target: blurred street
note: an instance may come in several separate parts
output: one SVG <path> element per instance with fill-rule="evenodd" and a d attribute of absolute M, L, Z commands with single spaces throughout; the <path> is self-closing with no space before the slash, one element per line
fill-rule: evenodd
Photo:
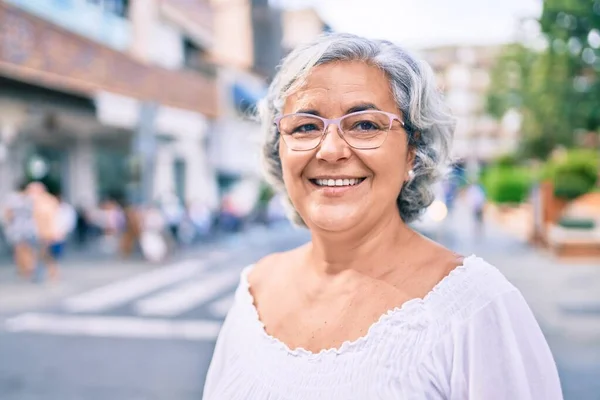
<path fill-rule="evenodd" d="M 293 247 L 308 239 L 306 232 L 282 225 L 270 229 L 256 228 L 190 252 L 162 267 L 131 263 L 97 265 L 91 261 L 65 268 L 63 283 L 34 286 L 18 283 L 8 268 L 0 269 L 0 360 L 11 360 L 0 364 L 0 397 L 4 400 L 35 400 L 106 399 L 117 400 L 154 399 L 183 400 L 200 398 L 204 379 L 220 323 L 228 310 L 240 269 L 268 253 Z M 486 223 L 484 236 L 473 236 L 471 229 L 473 225 L 466 209 L 459 204 L 434 235 L 439 240 L 464 254 L 476 253 L 498 266 L 523 293 L 534 311 L 549 341 L 559 367 L 566 400 L 600 400 L 600 293 L 594 290 L 600 283 L 600 268 L 591 264 L 566 264 L 513 239 L 492 223 Z"/>
<path fill-rule="evenodd" d="M 281 59 L 295 48 L 325 33 L 344 32 L 393 41 L 428 63 L 456 121 L 448 179 L 434 187 L 435 199 L 416 229 L 463 255 L 477 254 L 499 268 L 524 295 L 540 323 L 556 359 L 566 400 L 600 400 L 600 110 L 600 1 L 510 0 L 492 6 L 475 0 L 417 2 L 329 0 L 315 2 L 283 0 L 0 0 L 0 389 L 0 400 L 200 400 L 215 341 L 231 303 L 241 269 L 269 253 L 292 248 L 309 239 L 309 233 L 283 222 L 282 193 L 275 193 L 264 179 L 260 157 L 265 132 L 254 111 L 276 76 Z M 544 248 L 535 248 L 521 239 L 532 232 Z M 501 222 L 504 216 L 522 228 L 518 234 Z M 47 269 L 35 268 L 43 258 Z"/>
<path fill-rule="evenodd" d="M 218 330 L 231 302 L 241 268 L 266 254 L 300 244 L 306 239 L 306 233 L 284 226 L 270 230 L 256 228 L 239 235 L 233 235 L 206 248 L 192 250 L 181 259 L 163 267 L 151 267 L 145 264 L 111 262 L 101 266 L 91 261 L 65 269 L 62 283 L 37 286 L 17 282 L 12 269 L 0 268 L 0 360 L 11 360 L 0 364 L 0 398 L 4 400 L 137 399 L 199 399 Z"/>

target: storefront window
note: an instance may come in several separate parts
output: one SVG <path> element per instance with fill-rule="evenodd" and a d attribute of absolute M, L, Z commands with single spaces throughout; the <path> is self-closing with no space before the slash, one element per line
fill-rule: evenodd
<path fill-rule="evenodd" d="M 95 157 L 98 188 L 98 199 L 102 200 L 110 198 L 119 201 L 125 201 L 128 194 L 128 186 L 130 179 L 131 173 L 130 173 L 128 153 L 122 150 L 107 148 L 97 147 Z"/>
<path fill-rule="evenodd" d="M 62 194 L 66 189 L 66 183 L 68 180 L 68 168 L 67 155 L 64 149 L 41 146 L 32 146 L 25 158 L 24 173 L 26 181 L 38 181 L 44 184 L 50 193 L 57 195 Z"/>

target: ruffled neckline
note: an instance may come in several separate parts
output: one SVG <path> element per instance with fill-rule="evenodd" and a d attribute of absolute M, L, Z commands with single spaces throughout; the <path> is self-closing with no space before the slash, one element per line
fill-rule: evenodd
<path fill-rule="evenodd" d="M 255 299 L 251 292 L 248 277 L 253 268 L 254 264 L 247 267 L 242 271 L 240 285 L 244 299 L 243 305 L 249 308 L 253 325 L 260 331 L 260 335 L 272 345 L 281 349 L 291 355 L 299 357 L 319 358 L 328 354 L 341 354 L 362 347 L 373 336 L 375 331 L 387 325 L 393 321 L 404 321 L 418 326 L 419 317 L 424 317 L 424 312 L 431 301 L 435 297 L 452 290 L 454 282 L 469 269 L 469 265 L 473 265 L 472 261 L 480 259 L 473 254 L 464 258 L 461 264 L 452 270 L 433 287 L 424 297 L 411 299 L 399 306 L 389 310 L 380 316 L 367 330 L 366 334 L 354 340 L 346 340 L 338 347 L 323 349 L 316 353 L 301 347 L 293 349 L 277 338 L 267 333 L 264 324 L 261 320 L 255 304 Z"/>

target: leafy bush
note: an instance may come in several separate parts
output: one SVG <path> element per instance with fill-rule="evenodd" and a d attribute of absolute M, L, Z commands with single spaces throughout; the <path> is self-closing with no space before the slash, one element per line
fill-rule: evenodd
<path fill-rule="evenodd" d="M 519 161 L 517 157 L 515 155 L 511 154 L 507 154 L 502 156 L 497 159 L 495 164 L 499 167 L 515 167 L 519 165 Z"/>
<path fill-rule="evenodd" d="M 554 194 L 556 197 L 568 200 L 572 200 L 578 198 L 578 197 L 587 193 L 592 189 L 593 185 L 583 174 L 568 172 L 561 172 L 556 175 L 554 179 Z"/>
<path fill-rule="evenodd" d="M 581 149 L 574 149 L 568 151 L 565 156 L 557 160 L 549 161 L 546 167 L 544 175 L 554 183 L 554 193 L 557 197 L 569 200 L 574 199 L 593 190 L 597 182 L 598 176 L 598 169 L 600 166 L 599 157 L 596 151 Z"/>
<path fill-rule="evenodd" d="M 524 167 L 516 167 L 496 166 L 488 169 L 482 181 L 484 187 L 486 191 L 489 200 L 496 203 L 520 203 L 526 200 L 529 194 L 533 181 L 532 172 Z"/>

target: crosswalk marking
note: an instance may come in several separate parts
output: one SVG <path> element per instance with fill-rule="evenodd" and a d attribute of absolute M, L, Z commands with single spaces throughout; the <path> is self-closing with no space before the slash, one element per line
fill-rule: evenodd
<path fill-rule="evenodd" d="M 225 317 L 229 311 L 233 304 L 235 299 L 235 293 L 233 293 L 221 299 L 211 303 L 208 307 L 212 315 L 219 317 Z"/>
<path fill-rule="evenodd" d="M 239 280 L 240 272 L 236 270 L 230 270 L 203 276 L 202 280 L 180 285 L 170 290 L 137 302 L 134 309 L 141 315 L 152 316 L 175 316 L 190 310 L 202 303 L 216 296 L 226 289 L 236 284 Z"/>
<path fill-rule="evenodd" d="M 68 316 L 47 314 L 27 313 L 5 321 L 5 329 L 12 332 L 28 332 L 75 336 L 134 338 L 159 339 L 176 339 L 201 341 L 205 340 L 210 341 L 216 338 L 220 329 L 220 323 L 214 321 L 200 320 L 179 320 L 153 319 L 129 317 L 83 316 Z"/>
<path fill-rule="evenodd" d="M 207 258 L 209 260 L 213 262 L 218 262 L 223 261 L 227 259 L 229 255 L 230 254 L 224 251 L 214 250 L 208 253 Z"/>
<path fill-rule="evenodd" d="M 201 261 L 195 260 L 188 260 L 186 261 L 136 276 L 127 280 L 121 281 L 66 299 L 63 304 L 66 310 L 72 312 L 101 312 L 124 304 L 136 298 L 161 288 L 194 276 L 203 270 L 205 266 Z"/>

